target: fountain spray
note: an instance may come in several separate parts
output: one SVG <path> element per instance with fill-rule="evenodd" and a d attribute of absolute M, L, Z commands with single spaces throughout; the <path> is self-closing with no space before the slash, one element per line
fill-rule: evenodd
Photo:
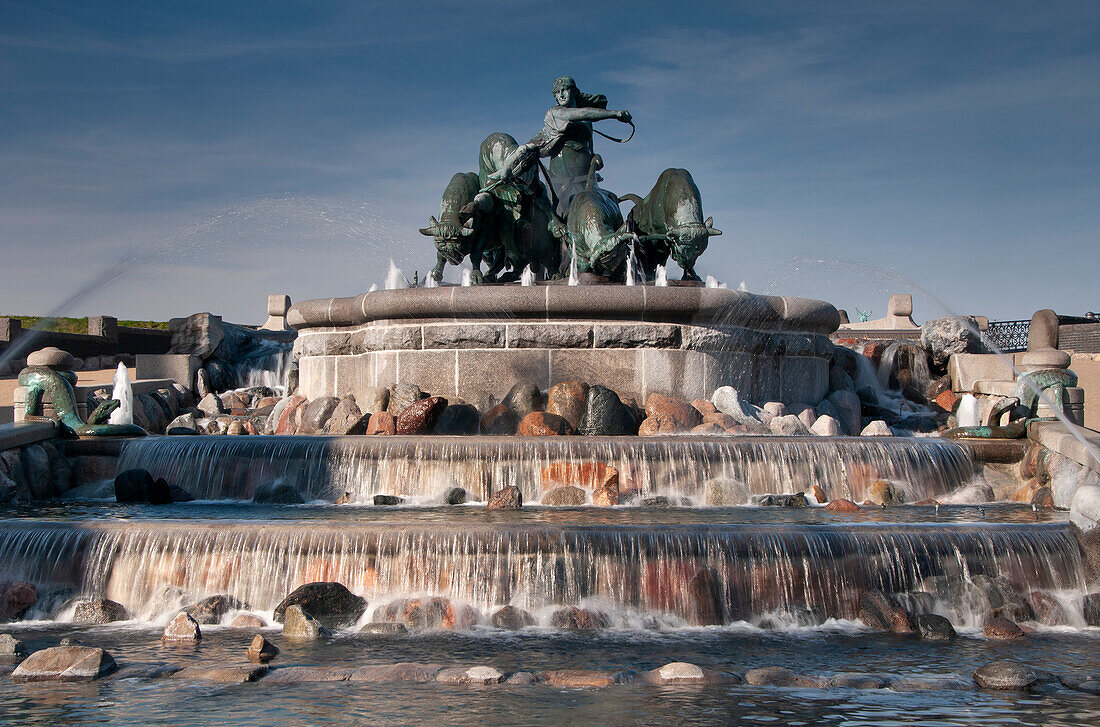
<path fill-rule="evenodd" d="M 113 378 L 114 385 L 111 398 L 119 401 L 119 407 L 112 412 L 108 420 L 110 424 L 133 424 L 133 395 L 127 368 L 124 363 L 120 362 Z"/>

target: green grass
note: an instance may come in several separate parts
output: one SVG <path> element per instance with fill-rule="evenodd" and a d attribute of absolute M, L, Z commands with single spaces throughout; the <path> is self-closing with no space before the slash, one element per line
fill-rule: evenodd
<path fill-rule="evenodd" d="M 43 330 L 53 332 L 87 334 L 88 317 L 74 318 L 67 317 L 51 318 L 46 318 L 38 316 L 0 316 L 19 319 L 24 329 L 34 328 L 44 321 Z M 118 326 L 135 328 L 168 329 L 168 321 L 150 321 L 118 320 Z"/>

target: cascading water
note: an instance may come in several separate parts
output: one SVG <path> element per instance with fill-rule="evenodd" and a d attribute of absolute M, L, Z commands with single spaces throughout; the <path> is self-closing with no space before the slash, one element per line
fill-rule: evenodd
<path fill-rule="evenodd" d="M 628 255 L 626 260 L 625 283 L 626 286 L 634 286 L 637 284 L 636 277 L 636 265 L 635 244 L 632 239 L 628 244 Z"/>
<path fill-rule="evenodd" d="M 888 479 L 902 489 L 910 502 L 944 494 L 961 486 L 975 474 L 967 449 L 951 441 L 930 439 L 670 437 L 660 440 L 601 438 L 533 440 L 490 437 L 234 437 L 206 436 L 191 438 L 152 438 L 127 441 L 119 458 L 119 471 L 141 467 L 204 500 L 250 499 L 259 487 L 279 482 L 294 486 L 308 499 L 334 500 L 343 496 L 353 502 L 370 503 L 375 494 L 395 494 L 430 499 L 456 484 L 482 500 L 498 488 L 514 484 L 522 489 L 525 502 L 539 502 L 544 470 L 554 464 L 571 467 L 600 462 L 617 468 L 622 498 L 664 495 L 688 498 L 696 504 L 739 505 L 748 503 L 752 495 L 803 491 L 817 484 L 830 496 L 863 501 L 872 482 Z"/>
<path fill-rule="evenodd" d="M 110 415 L 108 420 L 110 424 L 133 424 L 133 395 L 127 367 L 120 362 L 113 378 L 113 388 L 111 398 L 120 402 L 118 407 Z"/>
<path fill-rule="evenodd" d="M 265 387 L 280 392 L 285 391 L 286 377 L 293 360 L 293 345 L 289 343 L 282 343 L 264 340 L 244 358 L 234 365 L 236 380 L 242 388 Z"/>
<path fill-rule="evenodd" d="M 708 275 L 705 280 L 705 288 L 724 289 L 728 286 L 726 284 L 719 281 L 712 275 Z"/>
<path fill-rule="evenodd" d="M 558 527 L 502 525 L 448 526 L 412 521 L 398 527 L 357 523 L 236 523 L 230 529 L 213 522 L 95 522 L 82 524 L 5 522 L 0 530 L 0 560 L 3 577 L 34 583 L 43 593 L 69 590 L 80 596 L 110 598 L 145 618 L 161 617 L 166 591 L 195 598 L 228 593 L 254 609 L 269 610 L 299 584 L 337 580 L 368 599 L 375 608 L 398 596 L 433 594 L 475 606 L 484 615 L 507 603 L 536 611 L 558 605 L 597 604 L 619 624 L 631 613 L 670 618 L 672 623 L 692 623 L 697 612 L 700 577 L 718 586 L 725 621 L 749 620 L 778 611 L 808 611 L 818 618 L 855 618 L 863 590 L 936 592 L 938 580 L 973 581 L 992 578 L 1023 594 L 1038 588 L 1083 593 L 1083 566 L 1075 538 L 1067 525 L 852 525 L 846 526 L 751 524 L 662 527 L 587 525 Z M 963 612 L 967 604 L 947 602 L 947 606 Z"/>

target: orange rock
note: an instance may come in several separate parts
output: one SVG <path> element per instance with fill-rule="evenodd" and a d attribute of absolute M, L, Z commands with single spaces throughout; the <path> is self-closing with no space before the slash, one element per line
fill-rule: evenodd
<path fill-rule="evenodd" d="M 935 403 L 948 413 L 953 413 L 959 399 L 954 392 L 947 390 L 938 395 L 935 399 Z"/>
<path fill-rule="evenodd" d="M 1039 489 L 1039 485 L 1037 481 L 1033 479 L 1026 483 L 1014 493 L 1012 500 L 1015 502 L 1030 503 Z"/>
<path fill-rule="evenodd" d="M 295 427 L 293 419 L 296 412 L 308 400 L 303 396 L 296 395 L 291 397 L 287 404 L 281 412 L 275 431 L 276 434 L 293 434 Z"/>
<path fill-rule="evenodd" d="M 691 402 L 691 404 L 704 418 L 704 422 L 707 415 L 716 413 L 717 411 L 713 404 L 709 401 L 705 399 L 696 399 Z"/>
<path fill-rule="evenodd" d="M 548 412 L 533 412 L 526 415 L 520 422 L 516 432 L 519 436 L 557 436 L 574 434 L 573 428 L 565 418 Z"/>
<path fill-rule="evenodd" d="M 717 423 L 713 422 L 707 422 L 694 427 L 691 431 L 692 434 L 703 435 L 720 435 L 726 433 L 726 429 Z"/>
<path fill-rule="evenodd" d="M 824 509 L 831 512 L 841 512 L 843 513 L 856 512 L 860 510 L 860 506 L 850 500 L 841 498 L 830 501 Z"/>
<path fill-rule="evenodd" d="M 541 470 L 541 486 L 544 491 L 561 486 L 574 486 L 589 490 L 605 489 L 612 484 L 618 490 L 619 474 L 615 468 L 604 463 L 588 462 L 554 462 Z"/>
<path fill-rule="evenodd" d="M 408 435 L 425 434 L 431 431 L 439 417 L 447 406 L 448 400 L 439 396 L 432 396 L 415 402 L 406 407 L 397 415 L 395 425 L 397 434 Z"/>
<path fill-rule="evenodd" d="M 714 413 L 704 415 L 703 420 L 704 423 L 715 423 L 724 429 L 740 424 L 733 417 L 727 414 L 719 412 L 712 412 Z"/>
<path fill-rule="evenodd" d="M 620 494 L 617 479 L 616 480 L 594 490 L 592 496 L 592 505 L 600 507 L 610 507 L 620 504 Z"/>
<path fill-rule="evenodd" d="M 818 503 L 824 503 L 828 502 L 827 496 L 823 489 L 819 486 L 815 484 L 810 490 L 813 494 Z"/>
<path fill-rule="evenodd" d="M 383 411 L 370 414 L 366 435 L 392 435 L 396 434 L 396 421 L 393 415 Z"/>
<path fill-rule="evenodd" d="M 661 435 L 680 434 L 687 431 L 676 417 L 666 413 L 659 413 L 648 416 L 642 421 L 638 431 L 638 436 L 652 436 Z"/>
<path fill-rule="evenodd" d="M 682 431 L 688 430 L 702 422 L 702 415 L 695 407 L 681 400 L 666 396 L 659 393 L 651 393 L 646 400 L 645 411 L 647 417 L 653 417 L 664 418 Z"/>

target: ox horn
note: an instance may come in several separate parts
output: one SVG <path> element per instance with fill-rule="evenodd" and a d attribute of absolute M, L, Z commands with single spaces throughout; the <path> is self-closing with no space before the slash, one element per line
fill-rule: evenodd
<path fill-rule="evenodd" d="M 434 216 L 429 216 L 429 226 L 425 228 L 418 228 L 420 233 L 426 236 L 434 236 L 438 228 L 438 222 Z"/>
<path fill-rule="evenodd" d="M 713 218 L 712 216 L 705 219 L 704 225 L 707 229 L 707 234 L 710 236 L 717 236 L 722 235 L 722 231 L 717 229 L 713 227 Z"/>
<path fill-rule="evenodd" d="M 474 222 L 472 217 L 463 224 L 460 233 L 463 237 L 471 235 L 474 231 L 473 226 Z"/>

